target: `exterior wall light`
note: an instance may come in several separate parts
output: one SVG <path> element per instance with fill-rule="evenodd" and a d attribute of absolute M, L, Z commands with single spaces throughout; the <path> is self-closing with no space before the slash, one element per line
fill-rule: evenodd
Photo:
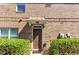
<path fill-rule="evenodd" d="M 39 21 L 36 21 L 36 24 L 39 24 Z"/>
<path fill-rule="evenodd" d="M 18 22 L 20 22 L 18 23 L 22 22 L 22 20 L 21 18 Z"/>

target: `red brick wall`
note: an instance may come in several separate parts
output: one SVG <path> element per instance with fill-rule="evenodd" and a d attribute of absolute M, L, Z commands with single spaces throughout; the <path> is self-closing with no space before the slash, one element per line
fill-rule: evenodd
<path fill-rule="evenodd" d="M 5 27 L 11 27 L 15 28 L 15 27 L 19 28 L 19 34 L 20 38 L 25 38 L 32 39 L 32 26 L 30 26 L 27 24 L 27 20 L 31 20 L 28 18 L 33 17 L 44 17 L 47 22 L 45 22 L 47 23 L 43 25 L 46 26 L 41 30 L 43 30 L 42 33 L 43 31 L 42 36 L 42 41 L 43 43 L 47 43 L 47 47 L 49 47 L 49 40 L 56 38 L 57 38 L 59 32 L 68 33 L 70 33 L 73 37 L 78 38 L 79 38 L 79 4 L 52 4 L 52 6 L 50 7 L 45 7 L 45 4 L 26 4 L 26 9 L 25 13 L 17 13 L 16 10 L 16 4 L 1 4 L 0 7 L 0 28 Z M 22 22 L 17 22 L 21 19 L 22 17 Z M 38 20 L 37 18 L 36 20 Z"/>

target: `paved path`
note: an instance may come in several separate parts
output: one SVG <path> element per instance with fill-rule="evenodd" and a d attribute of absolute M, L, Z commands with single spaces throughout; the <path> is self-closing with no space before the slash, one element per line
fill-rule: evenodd
<path fill-rule="evenodd" d="M 30 54 L 33 55 L 43 55 L 41 54 Z"/>

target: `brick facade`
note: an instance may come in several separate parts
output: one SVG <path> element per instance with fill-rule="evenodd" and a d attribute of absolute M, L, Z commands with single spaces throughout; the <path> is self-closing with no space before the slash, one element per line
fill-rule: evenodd
<path fill-rule="evenodd" d="M 26 9 L 25 13 L 17 13 L 16 10 L 16 4 L 1 4 L 0 7 L 0 28 L 18 28 L 19 30 L 19 37 L 22 38 L 27 38 L 31 40 L 32 40 L 32 36 L 33 38 L 32 33 L 33 33 L 32 29 L 33 29 L 31 24 L 30 26 L 27 22 L 27 20 L 33 20 L 29 18 L 32 17 L 44 17 L 44 18 L 46 22 L 44 25 L 44 28 L 42 30 L 42 44 L 45 43 L 47 43 L 47 47 L 49 47 L 49 40 L 56 38 L 57 38 L 58 34 L 58 33 L 62 32 L 65 33 L 69 33 L 75 38 L 79 38 L 79 4 L 52 4 L 51 7 L 45 7 L 45 4 L 26 4 Z M 21 22 L 18 21 L 21 20 Z M 36 20 L 38 20 L 37 18 Z"/>

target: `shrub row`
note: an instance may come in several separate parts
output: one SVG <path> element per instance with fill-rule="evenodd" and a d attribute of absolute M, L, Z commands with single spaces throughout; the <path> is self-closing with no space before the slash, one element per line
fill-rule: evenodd
<path fill-rule="evenodd" d="M 54 40 L 51 40 L 51 42 L 49 50 L 49 55 L 74 55 L 79 54 L 79 39 L 58 39 Z"/>
<path fill-rule="evenodd" d="M 30 54 L 31 49 L 30 48 L 30 41 L 29 40 L 19 39 L 15 39 L 17 38 L 12 39 L 2 38 L 4 39 L 0 38 L 0 55 L 26 55 Z"/>

